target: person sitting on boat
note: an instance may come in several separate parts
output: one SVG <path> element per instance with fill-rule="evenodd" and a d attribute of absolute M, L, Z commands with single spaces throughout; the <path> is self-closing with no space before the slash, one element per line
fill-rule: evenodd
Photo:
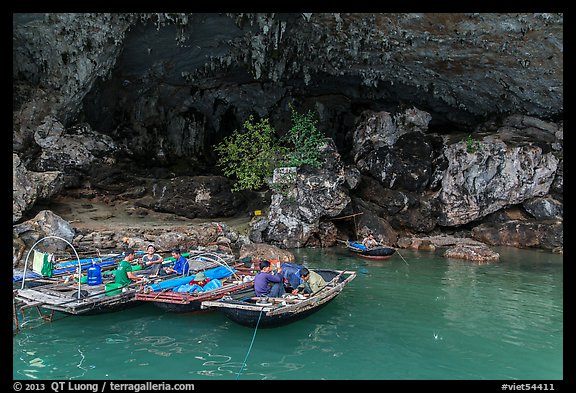
<path fill-rule="evenodd" d="M 366 238 L 365 237 L 362 243 L 366 248 L 370 248 L 377 247 L 378 245 L 378 243 L 371 232 L 370 232 Z"/>
<path fill-rule="evenodd" d="M 198 272 L 194 277 L 189 283 L 191 285 L 197 285 L 201 287 L 204 287 L 207 283 L 211 281 L 211 279 L 207 277 L 206 276 L 203 272 Z"/>
<path fill-rule="evenodd" d="M 141 258 L 142 272 L 150 275 L 151 276 L 157 276 L 160 268 L 164 260 L 163 257 L 156 253 L 156 249 L 154 245 L 150 243 L 147 247 L 146 255 Z"/>
<path fill-rule="evenodd" d="M 204 292 L 213 290 L 222 287 L 222 283 L 218 278 L 211 279 L 202 272 L 198 272 L 194 277 L 189 283 L 177 287 L 172 290 L 178 292 Z"/>
<path fill-rule="evenodd" d="M 276 273 L 272 273 L 272 266 L 269 260 L 264 260 L 259 262 L 260 272 L 255 276 L 254 283 L 254 288 L 256 296 L 261 296 L 280 297 L 285 294 L 284 279 L 281 266 L 279 266 Z"/>
<path fill-rule="evenodd" d="M 128 285 L 134 282 L 145 280 L 145 278 L 137 276 L 133 271 L 131 262 L 135 259 L 135 252 L 132 248 L 128 248 L 125 252 L 125 256 L 123 260 L 119 263 L 118 267 L 115 273 L 115 283 L 124 286 Z"/>
<path fill-rule="evenodd" d="M 303 281 L 297 288 L 292 291 L 292 295 L 302 294 L 306 296 L 312 295 L 320 290 L 326 286 L 326 282 L 321 275 L 304 267 L 300 271 L 300 276 Z"/>
<path fill-rule="evenodd" d="M 173 267 L 167 267 L 163 269 L 165 274 L 171 274 L 186 275 L 188 274 L 189 266 L 188 260 L 183 256 L 179 248 L 176 247 L 171 251 L 172 255 L 175 259 L 175 263 L 174 263 Z"/>
<path fill-rule="evenodd" d="M 282 274 L 285 279 L 285 288 L 290 290 L 290 292 L 298 287 L 302 281 L 300 277 L 300 270 L 305 266 L 294 263 L 286 262 L 281 263 L 282 270 Z"/>

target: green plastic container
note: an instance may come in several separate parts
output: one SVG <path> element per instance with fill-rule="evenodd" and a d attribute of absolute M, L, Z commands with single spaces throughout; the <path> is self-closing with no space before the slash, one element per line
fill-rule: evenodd
<path fill-rule="evenodd" d="M 105 285 L 106 295 L 106 296 L 110 296 L 118 294 L 119 294 L 123 291 L 121 289 L 115 290 L 114 289 L 122 287 L 122 285 L 121 284 L 113 283 L 109 283 Z"/>

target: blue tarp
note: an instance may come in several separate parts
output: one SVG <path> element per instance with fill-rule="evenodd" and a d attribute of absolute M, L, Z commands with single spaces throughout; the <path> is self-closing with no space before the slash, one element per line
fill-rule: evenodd
<path fill-rule="evenodd" d="M 86 271 L 91 266 L 93 261 L 96 261 L 101 268 L 119 263 L 123 258 L 125 256 L 122 254 L 112 256 L 87 258 L 76 260 L 72 260 L 57 262 L 55 263 L 55 267 L 53 271 L 53 275 L 63 275 L 66 273 L 72 273 L 76 272 L 78 266 L 78 262 L 80 262 L 82 271 Z M 40 274 L 32 271 L 27 271 L 25 275 L 26 279 L 33 278 L 39 278 L 44 277 Z M 18 282 L 23 281 L 24 275 L 15 275 L 13 278 L 13 282 Z M 143 255 L 144 251 L 136 251 L 135 255 Z"/>
<path fill-rule="evenodd" d="M 367 250 L 367 246 L 366 248 L 362 243 L 360 243 L 349 241 L 349 245 L 352 247 L 362 250 Z"/>
<path fill-rule="evenodd" d="M 222 287 L 222 282 L 218 279 L 212 279 L 203 287 L 197 284 L 190 285 L 190 284 L 181 285 L 173 289 L 174 292 L 195 292 L 193 291 L 202 292 L 206 292 Z"/>
<path fill-rule="evenodd" d="M 75 265 L 70 264 L 71 267 L 54 269 L 53 271 L 53 275 L 62 275 L 66 273 L 72 273 L 76 272 L 78 266 L 78 262 L 76 260 Z M 117 264 L 119 262 L 116 260 L 104 260 L 97 264 L 101 267 L 103 267 Z M 26 272 L 26 279 L 33 278 L 39 278 L 44 277 L 40 274 L 32 271 Z M 17 275 L 13 277 L 13 282 L 19 282 L 23 280 L 24 275 Z M 86 271 L 93 264 L 89 263 L 81 266 L 82 271 Z"/>
<path fill-rule="evenodd" d="M 300 271 L 304 266 L 293 263 L 285 262 L 281 264 L 282 274 L 286 280 L 294 290 L 302 281 L 300 277 Z"/>
<path fill-rule="evenodd" d="M 147 287 L 151 288 L 155 292 L 161 291 L 170 288 L 174 288 L 178 286 L 187 284 L 196 277 L 194 275 L 189 275 L 187 276 L 179 276 L 178 278 L 170 279 L 163 281 L 159 283 L 152 284 Z M 229 276 L 236 272 L 236 270 L 232 268 L 228 268 L 223 266 L 220 266 L 215 268 L 204 271 L 205 276 L 211 279 L 221 279 Z"/>

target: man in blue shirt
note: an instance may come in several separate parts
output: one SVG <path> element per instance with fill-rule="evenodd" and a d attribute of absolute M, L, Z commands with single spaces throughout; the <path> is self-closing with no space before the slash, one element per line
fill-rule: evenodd
<path fill-rule="evenodd" d="M 175 262 L 173 267 L 167 267 L 163 270 L 168 274 L 188 275 L 189 265 L 188 260 L 183 256 L 182 256 L 179 248 L 174 248 L 171 252 L 173 257 L 175 258 Z"/>
<path fill-rule="evenodd" d="M 281 297 L 285 293 L 284 282 L 284 276 L 281 274 L 282 270 L 280 266 L 276 274 L 272 273 L 272 267 L 269 261 L 261 261 L 259 265 L 260 267 L 260 272 L 256 276 L 254 280 L 254 288 L 256 296 L 260 296 Z"/>

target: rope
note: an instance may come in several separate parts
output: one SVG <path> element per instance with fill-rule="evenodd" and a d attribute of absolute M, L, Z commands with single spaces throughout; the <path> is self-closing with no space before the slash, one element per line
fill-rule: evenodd
<path fill-rule="evenodd" d="M 262 307 L 260 311 L 259 316 L 254 332 L 250 346 L 243 362 L 240 370 L 237 375 L 236 380 L 238 380 L 241 373 L 245 365 L 246 365 L 246 361 L 252 348 L 253 344 L 257 331 L 258 327 L 261 317 L 264 308 Z"/>
<path fill-rule="evenodd" d="M 409 266 L 409 265 L 404 258 L 397 249 L 396 251 L 407 265 Z"/>

